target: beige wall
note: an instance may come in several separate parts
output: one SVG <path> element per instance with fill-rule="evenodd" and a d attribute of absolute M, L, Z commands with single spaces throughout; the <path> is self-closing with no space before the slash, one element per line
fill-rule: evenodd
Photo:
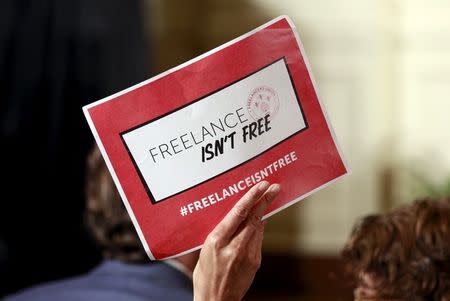
<path fill-rule="evenodd" d="M 290 1 L 286 0 L 218 1 L 144 0 L 147 24 L 151 25 L 151 38 L 154 48 L 155 71 L 163 71 L 231 39 L 281 14 L 288 14 L 298 27 L 318 85 L 319 91 L 344 152 L 353 171 L 352 175 L 271 218 L 266 235 L 265 248 L 267 252 L 296 252 L 336 254 L 344 242 L 356 218 L 363 214 L 386 209 L 409 200 L 418 192 L 410 171 L 415 171 L 433 181 L 439 182 L 450 173 L 450 1 L 438 0 L 350 0 L 344 1 L 332 0 Z"/>

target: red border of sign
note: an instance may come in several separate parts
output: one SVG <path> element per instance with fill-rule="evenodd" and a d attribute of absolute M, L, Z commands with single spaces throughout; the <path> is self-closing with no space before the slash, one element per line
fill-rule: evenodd
<path fill-rule="evenodd" d="M 187 203 L 220 190 L 257 171 L 291 151 L 296 151 L 299 159 L 281 173 L 276 173 L 267 179 L 271 182 L 278 182 L 282 184 L 282 193 L 266 212 L 265 218 L 285 208 L 348 173 L 348 168 L 342 156 L 319 100 L 300 40 L 290 19 L 285 16 L 281 16 L 238 38 L 168 71 L 118 93 L 84 107 L 84 112 L 98 145 L 145 249 L 151 259 L 163 259 L 181 255 L 199 248 L 208 234 L 230 209 L 242 194 L 237 194 L 222 202 L 198 212 L 184 216 L 179 215 L 179 208 Z M 256 157 L 236 168 L 194 188 L 173 196 L 166 201 L 156 204 L 152 203 L 122 140 L 120 133 L 186 105 L 259 69 L 280 58 L 284 56 L 296 92 L 301 103 L 309 128 L 272 148 L 261 156 Z"/>

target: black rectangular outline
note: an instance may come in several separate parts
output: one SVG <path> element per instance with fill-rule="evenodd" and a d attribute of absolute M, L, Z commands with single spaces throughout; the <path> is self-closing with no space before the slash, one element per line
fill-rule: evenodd
<path fill-rule="evenodd" d="M 119 133 L 121 139 L 124 145 L 135 168 L 152 204 L 156 205 L 166 200 L 196 187 L 220 176 L 232 170 L 237 168 L 272 149 L 285 141 L 302 132 L 308 129 L 309 125 L 301 103 L 288 65 L 285 56 L 280 58 L 243 77 L 207 94 L 173 110 L 148 121 L 135 126 Z M 176 193 L 166 197 L 158 201 L 156 201 L 139 168 L 123 137 L 126 134 L 139 128 L 158 120 L 159 119 L 167 116 L 195 103 L 224 89 L 259 72 L 264 69 L 280 61 L 283 60 L 287 70 L 297 101 L 305 123 L 305 127 L 292 134 L 286 138 L 251 158 L 212 177 Z"/>

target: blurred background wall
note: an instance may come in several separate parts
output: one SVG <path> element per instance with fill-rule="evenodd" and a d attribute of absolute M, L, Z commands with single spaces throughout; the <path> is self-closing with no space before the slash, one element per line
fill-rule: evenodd
<path fill-rule="evenodd" d="M 95 10 L 84 5 L 82 24 L 93 24 L 84 32 L 104 33 L 125 17 L 143 22 L 119 23 L 120 30 L 111 35 L 105 47 L 112 49 L 122 44 L 117 56 L 111 55 L 105 74 L 121 74 L 115 68 L 114 57 L 118 60 L 118 66 L 125 66 L 128 60 L 133 60 L 136 72 L 133 76 L 133 67 L 127 69 L 128 77 L 106 86 L 98 85 L 94 93 L 85 93 L 81 102 L 72 110 L 78 110 L 70 127 L 85 126 L 81 116 L 81 104 L 93 101 L 175 66 L 246 32 L 281 14 L 287 14 L 292 18 L 299 31 L 315 77 L 321 98 L 324 103 L 341 146 L 352 170 L 352 174 L 331 186 L 271 218 L 267 228 L 264 247 L 265 260 L 255 287 L 277 284 L 324 286 L 324 278 L 336 279 L 332 272 L 340 250 L 356 218 L 367 213 L 386 210 L 424 195 L 450 194 L 450 17 L 450 2 L 443 0 L 314 0 L 309 1 L 269 0 L 141 0 L 134 11 L 123 11 L 124 3 L 112 5 L 105 1 L 80 1 L 80 3 L 98 3 L 107 9 L 111 17 L 94 19 L 106 10 Z M 71 219 L 58 219 L 57 222 L 72 229 L 76 241 L 62 240 L 66 243 L 59 248 L 53 239 L 61 232 L 54 230 L 52 221 L 44 228 L 36 228 L 47 239 L 41 252 L 48 261 L 52 258 L 46 253 L 75 255 L 74 247 L 82 248 L 84 254 L 95 250 L 89 247 L 81 226 L 82 188 L 79 184 L 79 194 L 71 199 Z M 55 268 L 43 276 L 39 273 L 24 282 L 14 281 L 14 289 L 32 283 L 80 272 L 97 262 L 96 256 L 91 256 L 81 267 L 76 265 L 82 258 L 64 271 Z M 132 31 L 136 32 L 138 24 L 147 43 L 124 43 L 124 39 L 133 39 Z M 81 141 L 83 151 L 74 154 L 82 164 L 88 142 Z M 35 211 L 45 215 L 45 210 L 52 210 L 53 204 L 35 207 Z M 151 61 L 151 68 L 140 69 L 146 61 Z M 315 273 L 321 274 L 315 278 L 301 276 Z M 138 47 L 141 54 L 133 54 L 132 47 Z M 56 256 L 60 264 L 68 257 Z M 98 70 L 96 62 L 92 61 L 92 70 Z M 289 274 L 282 272 L 290 264 Z M 296 276 L 304 282 L 288 279 Z M 87 56 L 93 49 L 85 48 Z M 272 276 L 272 283 L 266 282 Z M 73 169 L 82 174 L 83 170 Z"/>
<path fill-rule="evenodd" d="M 357 218 L 368 213 L 387 210 L 426 195 L 450 195 L 450 17 L 450 2 L 439 0 L 362 0 L 322 0 L 306 1 L 272 0 L 225 1 L 211 0 L 178 1 L 174 0 L 146 0 L 147 28 L 153 42 L 155 70 L 162 71 L 181 63 L 244 33 L 281 14 L 287 14 L 292 18 L 300 34 L 316 80 L 321 98 L 324 103 L 341 146 L 352 170 L 351 175 L 271 218 L 266 230 L 264 246 L 265 260 L 250 295 L 256 300 L 277 298 L 283 294 L 296 300 L 300 291 L 314 300 L 351 300 L 351 293 L 342 278 L 341 269 L 337 260 L 340 250 Z M 275 290 L 265 291 L 269 286 Z"/>
<path fill-rule="evenodd" d="M 146 22 L 154 47 L 154 63 L 157 70 L 162 71 L 236 37 L 281 14 L 287 14 L 292 18 L 299 31 L 315 77 L 321 98 L 324 103 L 341 146 L 352 170 L 352 175 L 272 218 L 268 226 L 265 245 L 266 252 L 307 253 L 337 255 L 356 218 L 367 213 L 391 208 L 421 195 L 439 194 L 449 190 L 450 182 L 450 17 L 450 2 L 439 0 L 362 0 L 322 0 L 306 1 L 272 0 L 227 1 L 209 0 L 178 1 L 174 0 L 145 0 L 147 15 Z"/>

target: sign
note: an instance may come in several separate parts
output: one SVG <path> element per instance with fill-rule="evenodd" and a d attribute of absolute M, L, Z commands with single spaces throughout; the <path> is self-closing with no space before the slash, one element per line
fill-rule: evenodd
<path fill-rule="evenodd" d="M 317 95 L 300 40 L 289 18 L 282 16 L 238 38 L 168 71 L 125 90 L 86 106 L 83 110 L 116 185 L 150 259 L 163 259 L 187 253 L 200 248 L 207 235 L 250 187 L 263 180 L 281 184 L 282 191 L 266 212 L 267 217 L 298 201 L 347 173 L 347 169 Z"/>

